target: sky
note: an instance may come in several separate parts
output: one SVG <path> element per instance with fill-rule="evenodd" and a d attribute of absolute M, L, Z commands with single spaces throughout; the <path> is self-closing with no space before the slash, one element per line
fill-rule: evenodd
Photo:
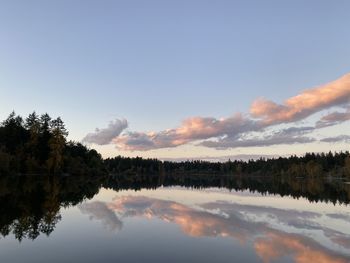
<path fill-rule="evenodd" d="M 93 1 L 63 0 L 35 1 L 1 0 L 0 5 L 0 120 L 5 119 L 13 109 L 23 117 L 35 110 L 38 114 L 47 112 L 53 117 L 61 116 L 69 131 L 68 139 L 81 142 L 97 150 L 105 157 L 120 155 L 178 159 L 195 158 L 221 160 L 254 156 L 281 156 L 311 152 L 349 150 L 350 136 L 350 50 L 349 17 L 350 2 L 345 0 L 285 1 L 195 1 L 113 0 Z"/>

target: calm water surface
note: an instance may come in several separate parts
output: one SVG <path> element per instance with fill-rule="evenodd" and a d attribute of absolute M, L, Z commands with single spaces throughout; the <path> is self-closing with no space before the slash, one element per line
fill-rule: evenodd
<path fill-rule="evenodd" d="M 161 187 L 155 190 L 125 190 L 117 191 L 103 188 L 91 199 L 86 198 L 80 203 L 60 206 L 60 216 L 47 214 L 42 221 L 48 220 L 48 225 L 39 226 L 38 232 L 34 239 L 30 238 L 31 233 L 24 231 L 28 219 L 20 219 L 12 223 L 7 235 L 2 236 L 0 240 L 0 262 L 12 263 L 19 262 L 231 262 L 298 262 L 341 263 L 350 262 L 350 207 L 345 205 L 321 202 L 311 203 L 303 198 L 281 197 L 277 195 L 263 195 L 246 191 L 232 191 L 216 188 L 209 188 L 201 190 L 178 187 Z M 22 229 L 24 233 L 20 239 L 16 233 Z M 44 232 L 51 225 L 52 229 Z"/>

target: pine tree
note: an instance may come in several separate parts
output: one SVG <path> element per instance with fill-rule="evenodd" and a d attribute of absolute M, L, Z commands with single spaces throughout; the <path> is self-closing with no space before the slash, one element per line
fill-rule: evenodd
<path fill-rule="evenodd" d="M 350 178 L 350 155 L 348 155 L 345 159 L 344 165 L 344 169 L 345 175 L 346 177 Z"/>
<path fill-rule="evenodd" d="M 53 172 L 54 173 L 58 172 L 61 167 L 63 160 L 63 153 L 66 143 L 66 138 L 68 134 L 68 133 L 63 122 L 59 116 L 58 118 L 51 121 L 50 129 L 51 133 L 51 137 L 49 141 L 49 147 L 50 149 L 49 158 L 47 161 L 48 168 L 49 172 Z"/>

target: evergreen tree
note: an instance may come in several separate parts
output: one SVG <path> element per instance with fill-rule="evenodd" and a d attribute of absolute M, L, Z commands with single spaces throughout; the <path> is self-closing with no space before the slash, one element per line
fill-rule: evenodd
<path fill-rule="evenodd" d="M 66 143 L 66 138 L 68 134 L 68 133 L 63 122 L 59 116 L 58 118 L 51 121 L 50 130 L 52 135 L 49 141 L 49 147 L 50 149 L 49 158 L 47 161 L 48 168 L 49 172 L 53 172 L 54 173 L 58 172 L 61 167 L 63 160 L 63 153 Z"/>
<path fill-rule="evenodd" d="M 38 149 L 40 148 L 39 142 L 40 132 L 40 123 L 39 116 L 34 112 L 30 114 L 29 115 L 26 119 L 25 124 L 26 129 L 29 130 L 30 138 L 28 142 L 27 143 L 27 149 L 26 168 L 27 172 L 32 173 L 38 170 L 39 170 L 40 164 L 39 166 L 39 161 L 38 159 L 39 153 Z"/>
<path fill-rule="evenodd" d="M 45 164 L 47 161 L 49 154 L 50 150 L 49 145 L 49 141 L 51 137 L 50 130 L 51 121 L 51 117 L 46 113 L 40 116 L 40 129 L 39 144 L 38 149 L 39 155 L 39 159 L 41 164 Z"/>

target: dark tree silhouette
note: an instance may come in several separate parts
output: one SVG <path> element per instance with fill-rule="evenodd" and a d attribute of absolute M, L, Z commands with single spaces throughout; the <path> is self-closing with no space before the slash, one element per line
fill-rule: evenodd
<path fill-rule="evenodd" d="M 104 174 L 102 157 L 94 150 L 91 150 L 78 143 L 65 141 L 68 133 L 61 118 L 52 119 L 47 113 L 39 116 L 34 112 L 28 115 L 24 122 L 22 117 L 18 116 L 13 111 L 6 120 L 1 123 L 0 128 L 0 174 L 43 174 L 47 173 L 54 174 L 79 174 L 83 173 Z M 70 154 L 76 147 L 85 149 L 79 152 L 79 156 Z M 75 165 L 78 161 L 79 165 Z"/>

